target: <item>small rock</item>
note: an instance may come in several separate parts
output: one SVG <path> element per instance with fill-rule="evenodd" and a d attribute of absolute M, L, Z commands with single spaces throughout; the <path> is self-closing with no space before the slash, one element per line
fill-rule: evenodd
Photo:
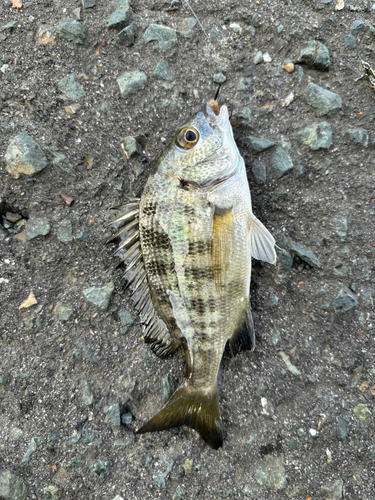
<path fill-rule="evenodd" d="M 336 313 L 343 313 L 355 308 L 358 304 L 357 299 L 344 288 L 341 288 L 338 294 L 332 303 L 332 307 L 333 306 Z"/>
<path fill-rule="evenodd" d="M 36 45 L 49 45 L 47 44 L 53 45 L 55 44 L 55 40 L 53 36 L 53 28 L 47 25 L 41 24 L 39 27 L 35 37 Z"/>
<path fill-rule="evenodd" d="M 299 369 L 294 365 L 291 362 L 288 355 L 282 351 L 279 352 L 279 353 L 287 368 L 292 374 L 297 376 L 301 376 L 301 373 Z"/>
<path fill-rule="evenodd" d="M 92 405 L 94 401 L 94 396 L 91 390 L 87 381 L 85 379 L 83 382 L 82 398 L 85 405 L 88 406 Z"/>
<path fill-rule="evenodd" d="M 59 90 L 68 98 L 74 101 L 79 99 L 85 95 L 85 93 L 82 86 L 78 83 L 74 74 L 72 74 L 65 77 L 59 81 L 58 86 Z"/>
<path fill-rule="evenodd" d="M 172 500 L 181 500 L 184 496 L 185 495 L 183 490 L 182 489 L 180 485 L 178 485 L 172 497 Z"/>
<path fill-rule="evenodd" d="M 13 178 L 18 179 L 22 173 L 23 174 L 31 176 L 43 170 L 47 165 L 47 159 L 44 153 L 36 142 L 26 133 L 20 133 L 11 140 L 5 154 L 5 161 L 7 165 L 7 171 Z"/>
<path fill-rule="evenodd" d="M 315 84 L 311 82 L 307 86 L 304 93 L 307 103 L 314 108 L 315 108 L 318 116 L 328 115 L 330 112 L 338 110 L 342 108 L 342 102 L 341 97 L 337 94 Z"/>
<path fill-rule="evenodd" d="M 99 460 L 99 461 L 92 464 L 89 468 L 89 469 L 103 479 L 107 479 L 109 472 L 108 467 L 109 469 L 109 465 L 108 461 L 103 461 Z"/>
<path fill-rule="evenodd" d="M 153 40 L 158 42 L 154 48 L 159 51 L 164 52 L 177 45 L 178 41 L 176 31 L 170 28 L 161 25 L 151 24 L 146 30 L 142 38 L 143 42 L 146 44 Z"/>
<path fill-rule="evenodd" d="M 71 42 L 78 44 L 82 44 L 86 36 L 86 28 L 79 22 L 70 18 L 66 18 L 57 26 L 56 32 L 63 38 Z"/>
<path fill-rule="evenodd" d="M 255 65 L 257 65 L 263 62 L 263 55 L 262 51 L 257 51 L 254 57 L 254 59 L 253 61 Z"/>
<path fill-rule="evenodd" d="M 354 35 L 359 33 L 364 30 L 365 30 L 366 26 L 364 22 L 361 20 L 356 20 L 351 24 L 350 28 L 351 34 Z"/>
<path fill-rule="evenodd" d="M 44 489 L 43 496 L 44 500 L 55 500 L 59 499 L 62 495 L 62 491 L 60 490 L 56 487 L 52 485 Z"/>
<path fill-rule="evenodd" d="M 94 364 L 101 366 L 101 362 L 94 353 L 90 350 L 89 350 L 87 346 L 80 342 L 77 342 L 77 345 L 82 349 L 86 356 L 89 361 Z M 75 349 L 72 354 L 73 354 L 74 359 L 79 359 L 79 355 Z"/>
<path fill-rule="evenodd" d="M 52 161 L 53 165 L 57 166 L 60 170 L 72 176 L 72 177 L 76 177 L 76 171 L 74 167 L 69 161 L 67 157 L 63 154 L 55 151 L 49 148 L 45 148 L 53 157 Z"/>
<path fill-rule="evenodd" d="M 33 292 L 31 292 L 28 298 L 24 301 L 23 301 L 19 307 L 19 310 L 26 308 L 27 309 L 34 305 L 35 305 L 38 303 Z"/>
<path fill-rule="evenodd" d="M 130 426 L 132 422 L 133 418 L 133 416 L 130 412 L 126 412 L 121 415 L 121 420 L 122 424 L 126 426 Z"/>
<path fill-rule="evenodd" d="M 13 474 L 8 470 L 6 470 L 0 474 L 0 497 L 6 500 L 25 500 L 27 495 L 26 487 L 23 479 Z"/>
<path fill-rule="evenodd" d="M 71 307 L 63 305 L 61 302 L 57 302 L 53 310 L 53 312 L 57 320 L 62 321 L 68 321 L 72 319 L 73 317 L 73 311 Z"/>
<path fill-rule="evenodd" d="M 105 423 L 111 424 L 118 427 L 121 425 L 120 412 L 120 408 L 119 403 L 115 403 L 115 404 L 108 406 L 104 406 L 104 411 L 107 415 L 105 419 Z"/>
<path fill-rule="evenodd" d="M 368 130 L 360 128 L 356 128 L 354 129 L 350 129 L 346 131 L 346 135 L 349 137 L 352 142 L 362 145 L 363 147 L 367 147 L 368 146 L 369 138 Z"/>
<path fill-rule="evenodd" d="M 139 153 L 140 148 L 138 144 L 136 139 L 133 137 L 126 137 L 124 141 L 125 143 L 125 150 L 129 159 L 136 156 L 140 154 Z"/>
<path fill-rule="evenodd" d="M 21 463 L 25 463 L 29 462 L 30 459 L 32 454 L 37 450 L 37 445 L 34 438 L 32 438 L 29 446 L 27 450 L 22 459 Z"/>
<path fill-rule="evenodd" d="M 117 496 L 112 499 L 113 500 L 126 500 L 124 498 L 119 495 L 115 495 Z"/>
<path fill-rule="evenodd" d="M 343 491 L 343 483 L 342 479 L 338 479 L 332 486 L 322 486 L 321 489 L 321 493 L 325 495 L 326 500 L 338 500 L 342 499 Z"/>
<path fill-rule="evenodd" d="M 194 34 L 194 28 L 197 24 L 197 20 L 195 18 L 191 17 L 184 20 L 182 28 L 180 32 L 181 36 L 188 39 L 193 38 Z"/>
<path fill-rule="evenodd" d="M 330 124 L 326 122 L 322 122 L 320 123 L 316 123 L 309 126 L 304 129 L 296 134 L 297 139 L 302 143 L 307 146 L 309 146 L 311 150 L 329 149 L 332 143 L 332 130 Z"/>
<path fill-rule="evenodd" d="M 94 305 L 98 308 L 105 311 L 108 307 L 112 294 L 114 290 L 114 283 L 110 281 L 106 286 L 102 287 L 92 287 L 83 291 L 83 295 L 85 296 L 86 300 Z"/>
<path fill-rule="evenodd" d="M 130 46 L 134 44 L 137 31 L 136 25 L 135 23 L 131 23 L 130 25 L 126 27 L 117 34 L 117 40 L 119 44 L 124 45 Z"/>
<path fill-rule="evenodd" d="M 69 207 L 71 206 L 74 201 L 74 198 L 69 196 L 62 193 L 60 193 L 60 197 L 64 200 L 66 206 Z"/>
<path fill-rule="evenodd" d="M 268 306 L 271 307 L 277 307 L 278 305 L 278 297 L 274 294 L 271 293 L 269 296 L 268 301 Z"/>
<path fill-rule="evenodd" d="M 250 108 L 246 107 L 241 108 L 233 110 L 230 120 L 231 123 L 233 128 L 240 127 L 251 127 L 252 120 Z"/>
<path fill-rule="evenodd" d="M 318 268 L 322 267 L 320 262 L 313 252 L 295 243 L 293 243 L 290 248 L 290 250 L 296 254 L 301 260 L 305 262 L 312 267 Z"/>
<path fill-rule="evenodd" d="M 347 218 L 343 215 L 335 218 L 333 222 L 336 235 L 338 236 L 341 242 L 345 242 L 346 241 L 347 231 L 348 229 Z"/>
<path fill-rule="evenodd" d="M 271 161 L 271 165 L 275 173 L 277 179 L 281 178 L 288 173 L 294 168 L 293 162 L 291 158 L 281 147 L 277 147 L 274 152 Z"/>
<path fill-rule="evenodd" d="M 170 67 L 167 62 L 163 59 L 160 59 L 153 73 L 153 76 L 160 79 L 169 81 L 173 80 L 173 73 Z"/>
<path fill-rule="evenodd" d="M 128 327 L 134 324 L 134 319 L 132 314 L 126 309 L 121 309 L 119 312 L 119 316 L 122 324 L 126 327 Z"/>
<path fill-rule="evenodd" d="M 221 73 L 217 73 L 213 75 L 213 81 L 214 83 L 221 84 L 225 82 L 226 80 L 226 76 Z"/>
<path fill-rule="evenodd" d="M 220 40 L 221 40 L 221 36 L 219 32 L 214 28 L 212 28 L 210 34 L 210 39 L 211 43 L 214 43 Z"/>
<path fill-rule="evenodd" d="M 140 71 L 135 71 L 133 72 L 128 72 L 121 75 L 117 78 L 117 82 L 119 86 L 121 95 L 123 99 L 125 99 L 139 90 L 144 88 L 147 82 L 147 78 L 146 74 Z"/>
<path fill-rule="evenodd" d="M 164 458 L 164 461 L 167 467 L 165 472 L 161 473 L 158 475 L 153 475 L 153 479 L 157 487 L 161 490 L 166 488 L 165 480 L 171 471 L 174 463 L 174 459 L 167 460 L 169 459 Z"/>
<path fill-rule="evenodd" d="M 340 439 L 342 440 L 346 440 L 348 433 L 350 422 L 351 421 L 346 418 L 342 417 L 338 417 L 337 419 L 339 434 Z"/>
<path fill-rule="evenodd" d="M 127 0 L 120 0 L 120 5 L 111 15 L 106 21 L 106 28 L 124 28 L 130 21 L 132 17 L 132 10 Z"/>
<path fill-rule="evenodd" d="M 356 40 L 354 36 L 350 34 L 348 35 L 346 35 L 344 39 L 344 44 L 345 48 L 352 49 L 356 48 Z"/>
<path fill-rule="evenodd" d="M 60 242 L 65 243 L 67 243 L 73 240 L 72 228 L 72 224 L 70 220 L 66 218 L 66 220 L 61 221 L 58 226 L 57 233 L 57 238 Z"/>
<path fill-rule="evenodd" d="M 96 0 L 82 0 L 82 4 L 85 9 L 94 7 L 95 5 L 96 7 Z"/>
<path fill-rule="evenodd" d="M 186 474 L 190 473 L 192 468 L 193 462 L 193 460 L 191 459 L 186 459 L 184 463 L 184 470 L 185 474 Z"/>
<path fill-rule="evenodd" d="M 265 184 L 267 179 L 266 168 L 263 162 L 254 161 L 252 165 L 252 171 L 256 184 L 261 185 Z"/>
<path fill-rule="evenodd" d="M 11 31 L 15 28 L 17 27 L 17 21 L 13 21 L 8 23 L 7 24 L 0 27 L 0 31 Z"/>
<path fill-rule="evenodd" d="M 247 136 L 242 139 L 242 143 L 250 149 L 253 153 L 257 154 L 266 150 L 275 145 L 275 143 L 267 139 L 263 138 L 259 138 L 252 136 Z"/>
<path fill-rule="evenodd" d="M 284 274 L 289 274 L 291 270 L 293 263 L 293 259 L 290 253 L 283 249 L 279 247 L 276 247 L 277 259 L 277 266 L 280 266 L 281 270 Z"/>
<path fill-rule="evenodd" d="M 295 72 L 294 71 L 294 65 L 291 61 L 290 63 L 287 63 L 284 67 L 285 70 L 289 73 Z"/>
<path fill-rule="evenodd" d="M 84 226 L 81 231 L 77 234 L 76 238 L 86 243 L 89 232 L 89 229 L 85 226 Z"/>
<path fill-rule="evenodd" d="M 372 414 L 370 410 L 365 405 L 361 403 L 362 404 L 359 404 L 355 407 L 353 408 L 353 412 L 356 416 L 361 422 L 365 422 L 366 420 L 372 416 Z"/>
<path fill-rule="evenodd" d="M 26 240 L 29 241 L 39 236 L 44 236 L 50 233 L 50 225 L 47 220 L 39 219 L 29 219 L 27 222 L 25 229 L 26 235 Z"/>
<path fill-rule="evenodd" d="M 265 455 L 261 462 L 260 466 L 256 469 L 255 476 L 256 481 L 262 486 L 266 486 L 275 490 L 281 490 L 285 488 L 287 484 L 286 477 L 285 469 L 281 458 L 275 457 L 271 455 Z"/>
<path fill-rule="evenodd" d="M 310 66 L 315 69 L 320 70 L 324 70 L 328 71 L 330 67 L 330 61 L 328 48 L 323 44 L 314 40 L 307 43 L 308 44 L 302 48 L 297 63 L 304 63 Z"/>

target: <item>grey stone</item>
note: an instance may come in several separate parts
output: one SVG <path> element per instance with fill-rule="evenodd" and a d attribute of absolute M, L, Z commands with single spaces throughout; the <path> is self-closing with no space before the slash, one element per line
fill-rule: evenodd
<path fill-rule="evenodd" d="M 267 177 L 265 164 L 261 162 L 255 161 L 252 165 L 252 171 L 254 178 L 255 182 L 260 185 L 265 184 Z"/>
<path fill-rule="evenodd" d="M 94 401 L 94 396 L 91 390 L 87 381 L 85 379 L 83 382 L 82 398 L 85 405 L 88 406 L 92 405 Z"/>
<path fill-rule="evenodd" d="M 369 26 L 369 30 L 372 36 L 375 37 L 375 27 L 374 27 L 370 25 Z M 373 9 L 375 10 L 375 5 L 374 3 Z"/>
<path fill-rule="evenodd" d="M 303 144 L 310 147 L 311 150 L 329 149 L 332 143 L 332 130 L 330 124 L 326 122 L 322 122 L 320 123 L 316 123 L 309 126 L 304 129 L 296 134 L 297 139 Z"/>
<path fill-rule="evenodd" d="M 56 487 L 52 485 L 50 485 L 44 489 L 43 495 L 43 499 L 46 500 L 55 500 L 59 499 L 62 495 L 62 491 L 60 490 Z"/>
<path fill-rule="evenodd" d="M 94 364 L 101 366 L 102 363 L 101 362 L 94 353 L 90 350 L 89 350 L 87 346 L 80 342 L 77 342 L 77 345 L 82 349 L 86 356 L 89 361 Z M 79 357 L 76 352 L 73 352 L 73 356 L 75 359 L 79 359 Z"/>
<path fill-rule="evenodd" d="M 126 309 L 121 309 L 119 312 L 119 316 L 122 323 L 125 327 L 128 327 L 134 324 L 134 319 L 132 314 Z"/>
<path fill-rule="evenodd" d="M 364 30 L 365 30 L 366 25 L 365 24 L 362 20 L 356 20 L 351 24 L 350 29 L 350 30 L 352 34 L 353 35 L 357 34 Z"/>
<path fill-rule="evenodd" d="M 369 135 L 367 130 L 362 128 L 356 128 L 352 129 L 347 129 L 346 134 L 352 142 L 362 145 L 363 147 L 367 147 L 368 145 L 369 139 Z"/>
<path fill-rule="evenodd" d="M 344 288 L 341 288 L 338 294 L 334 300 L 332 304 L 336 313 L 343 313 L 352 310 L 359 304 L 356 298 Z"/>
<path fill-rule="evenodd" d="M 53 156 L 52 161 L 53 165 L 57 166 L 61 171 L 70 175 L 75 178 L 76 176 L 76 171 L 74 167 L 69 161 L 67 157 L 63 154 L 55 151 L 49 148 L 45 149 Z"/>
<path fill-rule="evenodd" d="M 356 48 L 356 40 L 354 36 L 350 34 L 348 35 L 346 35 L 344 39 L 344 44 L 345 48 L 352 49 Z"/>
<path fill-rule="evenodd" d="M 282 459 L 279 457 L 275 457 L 271 455 L 265 455 L 261 461 L 259 466 L 255 472 L 255 478 L 259 485 L 277 490 L 281 490 L 285 488 L 287 484 L 286 478 L 285 476 L 286 474 Z"/>
<path fill-rule="evenodd" d="M 87 237 L 89 233 L 89 229 L 85 226 L 83 226 L 82 230 L 78 233 L 76 238 L 80 240 L 85 242 L 87 241 Z"/>
<path fill-rule="evenodd" d="M 126 412 L 121 415 L 121 420 L 122 424 L 126 426 L 130 426 L 132 422 L 133 418 L 132 414 L 130 412 Z"/>
<path fill-rule="evenodd" d="M 59 223 L 57 230 L 57 238 L 60 242 L 65 243 L 71 242 L 73 239 L 72 228 L 72 224 L 70 220 L 69 219 L 65 219 Z"/>
<path fill-rule="evenodd" d="M 249 128 L 247 127 L 251 127 L 252 121 L 251 111 L 250 108 L 246 107 L 242 107 L 242 108 L 233 110 L 231 118 L 231 122 L 234 127 L 238 127 L 239 126 Z"/>
<path fill-rule="evenodd" d="M 328 115 L 330 112 L 338 110 L 342 108 L 342 101 L 341 97 L 337 94 L 315 84 L 311 82 L 307 86 L 304 93 L 307 103 L 314 108 L 315 108 L 318 116 Z"/>
<path fill-rule="evenodd" d="M 13 21 L 8 23 L 7 24 L 0 27 L 0 31 L 10 31 L 15 28 L 16 28 L 18 23 L 17 21 Z"/>
<path fill-rule="evenodd" d="M 172 500 L 181 500 L 185 495 L 184 491 L 183 490 L 180 485 L 178 485 L 172 497 Z"/>
<path fill-rule="evenodd" d="M 217 73 L 213 75 L 213 82 L 219 84 L 221 84 L 225 82 L 226 80 L 226 78 L 224 74 L 222 73 Z"/>
<path fill-rule="evenodd" d="M 124 143 L 125 141 L 125 150 L 129 158 L 135 157 L 135 156 L 139 155 L 139 149 L 140 149 L 136 139 L 133 137 L 131 137 L 130 136 L 125 138 Z"/>
<path fill-rule="evenodd" d="M 27 223 L 25 228 L 26 238 L 27 241 L 31 240 L 39 236 L 44 236 L 50 233 L 50 226 L 48 222 L 42 219 L 29 219 Z"/>
<path fill-rule="evenodd" d="M 29 446 L 27 450 L 22 459 L 21 463 L 25 463 L 29 462 L 32 454 L 37 450 L 37 446 L 36 442 L 34 438 L 32 438 Z"/>
<path fill-rule="evenodd" d="M 117 403 L 107 406 L 104 407 L 104 411 L 106 414 L 105 423 L 111 424 L 118 427 L 121 425 L 120 412 L 120 408 L 119 403 Z"/>
<path fill-rule="evenodd" d="M 119 6 L 111 15 L 106 21 L 106 28 L 124 28 L 130 21 L 132 17 L 132 10 L 127 0 L 120 0 Z"/>
<path fill-rule="evenodd" d="M 350 420 L 347 418 L 343 417 L 339 416 L 341 417 L 337 417 L 337 421 L 338 425 L 339 436 L 341 440 L 346 440 L 348 433 L 350 424 Z"/>
<path fill-rule="evenodd" d="M 31 176 L 43 170 L 47 165 L 47 159 L 44 153 L 36 142 L 26 133 L 20 133 L 11 140 L 5 154 L 5 161 L 7 165 L 7 171 L 13 178 L 18 179 L 22 173 L 23 174 Z"/>
<path fill-rule="evenodd" d="M 274 294 L 271 293 L 269 296 L 268 301 L 268 306 L 271 307 L 277 307 L 278 305 L 278 297 Z"/>
<path fill-rule="evenodd" d="M 109 474 L 109 462 L 107 461 L 103 461 L 99 460 L 91 465 L 89 469 L 103 479 L 107 478 Z"/>
<path fill-rule="evenodd" d="M 128 46 L 133 45 L 135 41 L 135 37 L 137 32 L 137 28 L 135 23 L 133 22 L 128 26 L 121 30 L 117 35 L 117 40 L 119 44 Z"/>
<path fill-rule="evenodd" d="M 347 219 L 344 215 L 335 218 L 333 222 L 336 235 L 338 236 L 341 242 L 345 242 L 348 228 Z"/>
<path fill-rule="evenodd" d="M 284 249 L 280 248 L 281 247 L 276 247 L 277 261 L 277 266 L 281 268 L 281 271 L 285 274 L 289 274 L 291 270 L 293 263 L 293 259 L 290 253 Z"/>
<path fill-rule="evenodd" d="M 318 70 L 329 70 L 330 66 L 330 60 L 328 48 L 323 44 L 314 40 L 307 43 L 302 49 L 299 56 L 297 63 L 304 63 Z"/>
<path fill-rule="evenodd" d="M 27 495 L 27 491 L 23 479 L 15 475 L 8 470 L 5 471 L 0 474 L 0 497 L 6 500 L 25 500 Z"/>
<path fill-rule="evenodd" d="M 220 40 L 221 40 L 221 36 L 219 32 L 214 28 L 212 28 L 210 34 L 210 39 L 211 43 L 214 43 Z"/>
<path fill-rule="evenodd" d="M 85 9 L 94 7 L 95 5 L 96 7 L 96 0 L 82 0 L 82 4 Z"/>
<path fill-rule="evenodd" d="M 78 83 L 74 74 L 72 74 L 65 77 L 59 81 L 58 86 L 59 90 L 67 97 L 72 100 L 75 101 L 79 99 L 85 95 L 85 93 L 82 86 Z"/>
<path fill-rule="evenodd" d="M 263 138 L 259 138 L 252 136 L 247 136 L 242 139 L 243 144 L 249 148 L 253 153 L 257 154 L 266 150 L 275 145 L 275 143 L 267 139 Z"/>
<path fill-rule="evenodd" d="M 173 459 L 168 460 L 167 458 L 164 458 L 164 461 L 167 467 L 165 471 L 157 475 L 153 475 L 153 479 L 157 487 L 161 490 L 166 488 L 165 480 L 171 471 L 174 463 Z"/>
<path fill-rule="evenodd" d="M 343 483 L 342 479 L 337 479 L 332 486 L 322 486 L 321 489 L 321 493 L 326 496 L 325 497 L 326 500 L 339 500 L 343 498 Z"/>
<path fill-rule="evenodd" d="M 132 72 L 128 72 L 121 75 L 117 78 L 117 80 L 120 90 L 121 96 L 125 99 L 139 90 L 144 88 L 147 82 L 147 77 L 145 73 L 140 71 L 136 71 Z"/>
<path fill-rule="evenodd" d="M 253 61 L 255 65 L 257 65 L 263 62 L 263 55 L 262 51 L 257 51 L 254 57 L 254 59 Z"/>
<path fill-rule="evenodd" d="M 194 34 L 194 28 L 197 24 L 197 20 L 195 18 L 191 17 L 184 20 L 182 28 L 180 32 L 181 36 L 188 39 L 193 38 Z"/>
<path fill-rule="evenodd" d="M 142 39 L 144 43 L 148 43 L 151 41 L 158 41 L 154 48 L 159 51 L 164 52 L 171 48 L 175 47 L 178 43 L 176 31 L 170 28 L 161 25 L 153 24 L 146 29 Z"/>
<path fill-rule="evenodd" d="M 322 267 L 320 262 L 313 252 L 295 243 L 293 243 L 290 248 L 290 250 L 296 254 L 301 260 L 305 262 L 312 267 L 318 268 Z"/>
<path fill-rule="evenodd" d="M 173 74 L 172 70 L 169 65 L 164 59 L 160 59 L 153 73 L 153 76 L 160 79 L 169 81 L 173 80 Z"/>
<path fill-rule="evenodd" d="M 274 152 L 271 161 L 271 165 L 275 173 L 277 179 L 281 178 L 288 173 L 294 168 L 293 162 L 291 158 L 281 147 L 277 147 Z"/>
<path fill-rule="evenodd" d="M 57 302 L 53 310 L 54 315 L 58 321 L 68 321 L 72 319 L 73 317 L 73 311 L 71 307 L 64 305 L 60 302 Z"/>
<path fill-rule="evenodd" d="M 59 24 L 56 30 L 57 34 L 61 37 L 71 42 L 78 44 L 82 44 L 86 36 L 86 28 L 79 22 L 70 18 L 66 18 Z"/>
<path fill-rule="evenodd" d="M 112 294 L 114 290 L 114 283 L 110 281 L 106 286 L 102 287 L 92 287 L 88 289 L 83 290 L 83 294 L 87 300 L 98 308 L 105 311 L 108 307 Z"/>

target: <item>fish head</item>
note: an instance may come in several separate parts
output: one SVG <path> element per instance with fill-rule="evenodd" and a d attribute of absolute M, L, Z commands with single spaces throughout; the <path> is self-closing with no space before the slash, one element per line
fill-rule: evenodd
<path fill-rule="evenodd" d="M 211 187 L 236 172 L 240 155 L 233 137 L 233 133 L 229 118 L 228 108 L 224 105 L 219 108 L 215 101 L 211 101 L 183 126 L 178 129 L 165 154 L 158 163 L 158 171 L 163 174 L 168 173 L 177 184 L 186 189 Z"/>

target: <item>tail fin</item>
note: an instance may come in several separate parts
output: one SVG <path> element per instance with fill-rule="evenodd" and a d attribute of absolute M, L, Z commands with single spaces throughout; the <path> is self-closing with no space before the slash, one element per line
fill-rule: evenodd
<path fill-rule="evenodd" d="M 208 392 L 203 389 L 191 387 L 186 381 L 172 396 L 164 407 L 150 420 L 139 429 L 136 433 L 141 433 L 165 430 L 171 428 L 180 426 L 184 424 L 198 431 L 206 442 L 213 448 L 217 449 L 222 446 L 223 442 L 222 431 L 222 423 L 217 392 L 215 387 L 213 391 Z"/>

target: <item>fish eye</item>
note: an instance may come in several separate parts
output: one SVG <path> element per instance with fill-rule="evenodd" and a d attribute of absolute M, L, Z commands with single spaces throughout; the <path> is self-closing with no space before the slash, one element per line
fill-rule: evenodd
<path fill-rule="evenodd" d="M 180 131 L 177 137 L 176 142 L 179 147 L 183 149 L 188 150 L 194 147 L 197 143 L 199 139 L 199 132 L 195 129 L 191 127 L 185 127 L 180 130 Z"/>

